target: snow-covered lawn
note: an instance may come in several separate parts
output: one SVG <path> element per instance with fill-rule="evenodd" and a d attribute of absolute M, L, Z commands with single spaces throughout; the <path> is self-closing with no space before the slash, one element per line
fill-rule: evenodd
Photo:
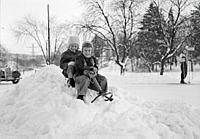
<path fill-rule="evenodd" d="M 127 95 L 124 95 L 128 97 L 131 96 L 136 96 L 146 100 L 153 101 L 166 101 L 185 102 L 191 104 L 200 106 L 200 72 L 195 72 L 190 74 L 190 84 L 180 84 L 180 72 L 166 72 L 162 77 L 158 72 L 156 73 L 126 73 L 125 76 L 119 76 L 119 72 L 112 72 L 107 69 L 100 72 L 107 77 L 108 77 L 109 83 L 112 86 L 116 86 L 120 89 L 122 89 L 120 92 Z M 185 81 L 188 82 L 189 80 L 189 74 Z"/>
<path fill-rule="evenodd" d="M 86 104 L 81 101 L 74 98 L 74 90 L 64 85 L 64 79 L 59 68 L 52 65 L 46 67 L 35 73 L 22 79 L 19 84 L 10 89 L 0 90 L 0 139 L 68 139 L 81 138 L 93 139 L 100 138 L 109 139 L 113 138 L 128 139 L 126 138 L 135 139 L 200 139 L 200 102 L 198 101 L 200 98 L 199 92 L 200 88 L 200 75 L 197 71 L 193 76 L 192 84 L 183 85 L 179 84 L 180 72 L 168 73 L 161 77 L 158 73 L 128 73 L 124 76 L 119 76 L 119 73 L 108 68 L 99 72 L 108 77 L 109 85 L 118 88 L 115 92 L 115 100 L 111 103 L 102 101 L 92 104 Z"/>

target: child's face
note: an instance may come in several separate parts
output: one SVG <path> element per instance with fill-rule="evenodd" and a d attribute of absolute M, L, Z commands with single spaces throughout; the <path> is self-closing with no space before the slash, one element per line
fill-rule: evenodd
<path fill-rule="evenodd" d="M 70 44 L 69 47 L 70 50 L 75 52 L 78 48 L 80 46 L 78 44 L 74 43 L 72 44 Z"/>
<path fill-rule="evenodd" d="M 92 56 L 92 47 L 84 47 L 82 50 L 83 55 L 88 58 Z"/>

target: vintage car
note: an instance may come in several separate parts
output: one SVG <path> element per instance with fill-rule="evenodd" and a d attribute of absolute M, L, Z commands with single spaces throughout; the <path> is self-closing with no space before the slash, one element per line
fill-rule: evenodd
<path fill-rule="evenodd" d="M 2 69 L 4 68 L 0 69 L 0 82 L 3 81 L 12 81 L 13 84 L 17 84 L 21 78 L 20 77 L 21 75 L 19 71 L 15 70 L 12 71 L 10 67 L 5 67 L 7 68 Z"/>

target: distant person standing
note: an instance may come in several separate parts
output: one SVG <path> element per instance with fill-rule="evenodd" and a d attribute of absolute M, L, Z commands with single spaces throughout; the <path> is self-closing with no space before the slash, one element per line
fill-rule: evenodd
<path fill-rule="evenodd" d="M 186 78 L 187 74 L 187 52 L 188 51 L 184 50 L 183 51 L 180 55 L 181 70 L 181 79 L 180 83 L 182 84 L 186 84 L 187 83 L 183 80 Z"/>

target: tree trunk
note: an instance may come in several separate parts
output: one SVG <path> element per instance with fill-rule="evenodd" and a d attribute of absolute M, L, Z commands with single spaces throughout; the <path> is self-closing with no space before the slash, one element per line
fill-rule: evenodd
<path fill-rule="evenodd" d="M 154 73 L 154 68 L 155 64 L 152 64 L 152 70 Z"/>
<path fill-rule="evenodd" d="M 156 73 L 158 70 L 158 64 L 157 63 L 155 64 L 156 68 Z"/>
<path fill-rule="evenodd" d="M 172 65 L 170 61 L 169 65 L 170 63 L 170 71 L 172 71 Z"/>
<path fill-rule="evenodd" d="M 131 59 L 131 71 L 134 72 L 133 59 Z"/>
<path fill-rule="evenodd" d="M 160 75 L 163 75 L 164 71 L 164 65 L 165 61 L 163 59 L 161 62 L 161 66 Z"/>
<path fill-rule="evenodd" d="M 116 64 L 118 64 L 120 67 L 120 75 L 124 74 L 123 73 L 123 67 L 117 59 Z"/>
<path fill-rule="evenodd" d="M 120 75 L 124 75 L 124 71 L 123 66 L 120 66 Z"/>

